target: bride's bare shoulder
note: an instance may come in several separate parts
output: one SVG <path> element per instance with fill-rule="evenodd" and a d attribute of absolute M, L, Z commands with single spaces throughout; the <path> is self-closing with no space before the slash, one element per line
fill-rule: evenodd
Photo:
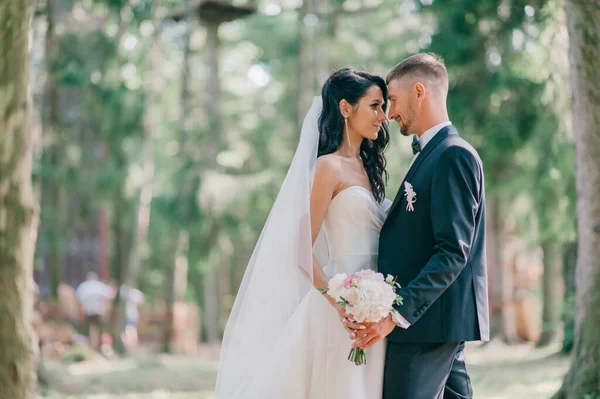
<path fill-rule="evenodd" d="M 337 155 L 333 154 L 329 154 L 318 157 L 316 161 L 315 172 L 315 180 L 328 185 L 337 186 L 343 169 L 341 157 Z"/>
<path fill-rule="evenodd" d="M 336 154 L 326 154 L 318 157 L 316 161 L 316 165 L 317 169 L 325 169 L 331 171 L 338 171 L 338 172 L 342 170 L 342 166 L 343 158 Z"/>

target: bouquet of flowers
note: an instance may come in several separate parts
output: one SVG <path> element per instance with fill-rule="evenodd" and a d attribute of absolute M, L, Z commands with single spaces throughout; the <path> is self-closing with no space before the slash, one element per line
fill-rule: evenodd
<path fill-rule="evenodd" d="M 395 293 L 400 286 L 393 276 L 389 275 L 384 278 L 383 274 L 370 270 L 362 270 L 349 276 L 344 273 L 335 275 L 329 282 L 325 292 L 333 298 L 352 318 L 356 323 L 371 322 L 378 322 L 389 315 L 393 310 L 393 304 L 402 305 L 402 298 Z M 358 365 L 366 364 L 366 352 L 362 349 L 356 348 L 351 350 L 348 359 Z"/>

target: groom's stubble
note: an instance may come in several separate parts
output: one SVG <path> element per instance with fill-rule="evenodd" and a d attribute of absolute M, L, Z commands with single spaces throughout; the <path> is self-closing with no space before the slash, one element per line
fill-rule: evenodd
<path fill-rule="evenodd" d="M 408 105 L 408 109 L 405 116 L 400 116 L 400 121 L 396 120 L 399 126 L 401 134 L 406 137 L 407 137 L 415 133 L 410 130 L 413 124 L 414 114 L 414 110 L 413 106 L 409 103 Z"/>

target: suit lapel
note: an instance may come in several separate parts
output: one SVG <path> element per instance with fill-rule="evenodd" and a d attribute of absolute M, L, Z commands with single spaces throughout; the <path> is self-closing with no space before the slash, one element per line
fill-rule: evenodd
<path fill-rule="evenodd" d="M 402 182 L 388 214 L 388 218 L 402 200 L 404 193 L 404 183 L 407 181 L 411 181 L 414 175 L 421 164 L 434 149 L 435 147 L 451 134 L 457 134 L 456 129 L 451 125 L 450 125 L 443 128 L 434 136 L 417 157 L 406 174 Z"/>

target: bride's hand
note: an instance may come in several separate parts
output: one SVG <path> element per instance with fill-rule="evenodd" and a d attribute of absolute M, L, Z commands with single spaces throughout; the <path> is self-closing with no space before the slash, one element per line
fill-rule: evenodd
<path fill-rule="evenodd" d="M 338 313 L 341 322 L 343 326 L 350 335 L 350 339 L 354 340 L 355 339 L 360 336 L 361 338 L 364 334 L 360 334 L 361 330 L 365 330 L 368 326 L 369 323 L 363 323 L 363 324 L 352 322 L 351 316 L 346 312 L 345 308 L 338 304 L 331 297 L 327 296 L 329 301 L 334 307 Z"/>
<path fill-rule="evenodd" d="M 341 318 L 349 316 L 346 312 L 344 307 L 337 303 L 333 297 L 332 297 L 327 293 L 323 294 L 327 300 L 330 304 L 330 305 L 334 307 L 340 316 Z"/>
<path fill-rule="evenodd" d="M 353 321 L 350 319 L 346 318 L 342 320 L 344 327 L 350 334 L 349 339 L 354 340 L 359 339 L 365 336 L 365 330 L 373 324 L 376 324 L 367 322 L 359 323 Z"/>
<path fill-rule="evenodd" d="M 345 308 L 340 305 L 336 303 L 333 304 L 333 305 L 336 310 L 338 313 L 338 314 L 342 320 L 348 318 L 350 315 L 346 312 Z"/>
<path fill-rule="evenodd" d="M 350 316 L 346 311 L 344 307 L 343 307 L 335 301 L 335 299 L 330 296 L 326 293 L 325 292 L 325 297 L 329 303 L 333 306 L 338 313 L 338 314 L 343 325 L 346 329 L 349 332 L 353 332 L 347 328 L 346 327 L 345 321 L 348 320 L 349 316 Z"/>

